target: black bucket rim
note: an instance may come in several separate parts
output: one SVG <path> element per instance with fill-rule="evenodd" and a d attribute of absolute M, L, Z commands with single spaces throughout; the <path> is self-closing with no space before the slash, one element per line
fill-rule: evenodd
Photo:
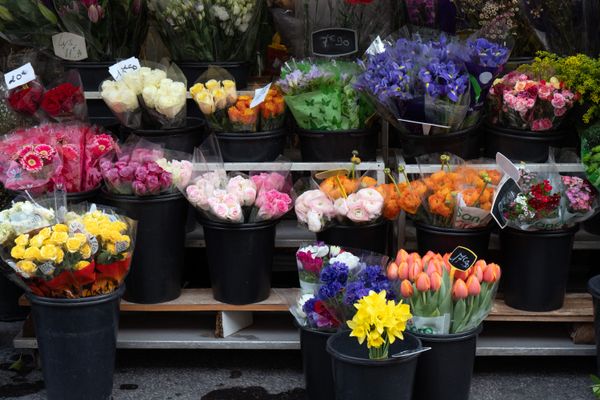
<path fill-rule="evenodd" d="M 306 129 L 296 126 L 295 132 L 300 136 L 313 137 L 321 137 L 325 135 L 339 135 L 346 134 L 355 137 L 367 136 L 371 135 L 378 134 L 377 125 L 374 126 L 356 129 L 338 130 L 314 130 Z"/>
<path fill-rule="evenodd" d="M 198 210 L 194 210 L 196 211 L 196 219 L 203 227 L 206 226 L 212 229 L 223 230 L 239 230 L 237 231 L 247 230 L 266 229 L 276 225 L 280 222 L 281 218 L 279 218 L 268 220 L 249 223 L 244 223 L 222 222 L 216 221 L 202 216 Z"/>
<path fill-rule="evenodd" d="M 199 128 L 202 129 L 206 128 L 207 124 L 205 119 L 198 117 L 186 116 L 186 125 L 181 127 L 162 129 L 132 129 L 120 124 L 120 128 L 121 132 L 129 133 L 144 137 L 144 136 L 151 137 L 158 137 L 176 135 L 184 135 L 196 133 Z M 196 123 L 192 125 L 187 125 L 190 121 Z"/>
<path fill-rule="evenodd" d="M 84 61 L 86 60 L 81 61 L 61 60 L 61 64 L 66 67 L 70 68 L 83 69 L 90 69 L 107 68 L 115 64 L 115 60 L 109 61 Z"/>
<path fill-rule="evenodd" d="M 123 284 L 112 292 L 108 294 L 87 297 L 75 298 L 54 298 L 38 296 L 30 292 L 26 292 L 26 295 L 31 304 L 66 308 L 71 307 L 87 306 L 101 304 L 111 301 L 118 297 L 122 296 L 126 286 Z"/>
<path fill-rule="evenodd" d="M 329 337 L 337 333 L 339 331 L 337 330 L 325 331 L 300 325 L 295 319 L 294 321 L 294 325 L 299 329 L 303 331 L 315 334 L 321 336 L 329 336 Z"/>
<path fill-rule="evenodd" d="M 455 235 L 468 236 L 474 235 L 482 233 L 491 232 L 494 226 L 493 221 L 490 221 L 485 227 L 471 228 L 454 228 L 440 227 L 432 225 L 422 222 L 413 220 L 413 225 L 418 229 L 431 233 L 450 233 Z"/>
<path fill-rule="evenodd" d="M 589 293 L 596 299 L 600 299 L 600 275 L 596 275 L 588 280 L 587 288 Z"/>
<path fill-rule="evenodd" d="M 164 202 L 177 199 L 185 198 L 180 191 L 176 191 L 155 195 L 145 196 L 141 196 L 121 194 L 116 194 L 109 191 L 106 186 L 102 186 L 100 193 L 103 198 L 109 199 L 132 203 L 157 203 Z"/>
<path fill-rule="evenodd" d="M 267 131 L 251 132 L 215 132 L 215 136 L 219 139 L 233 140 L 256 139 L 265 139 L 283 136 L 287 136 L 288 133 L 286 128 L 282 127 L 283 128 L 272 130 Z"/>
<path fill-rule="evenodd" d="M 461 129 L 454 131 L 446 133 L 427 135 L 421 134 L 407 133 L 397 130 L 397 134 L 400 136 L 401 140 L 405 140 L 422 142 L 427 141 L 434 141 L 445 140 L 459 137 L 460 136 L 475 136 L 481 134 L 477 131 L 482 127 L 483 121 L 480 119 L 477 123 L 470 127 Z"/>
<path fill-rule="evenodd" d="M 559 140 L 568 136 L 569 132 L 561 128 L 555 129 L 556 130 L 540 131 L 520 130 L 515 128 L 511 128 L 499 126 L 486 121 L 484 127 L 487 133 L 497 136 L 510 138 L 511 139 L 543 142 Z"/>
<path fill-rule="evenodd" d="M 391 353 L 389 358 L 384 360 L 373 360 L 366 358 L 361 358 L 345 355 L 336 350 L 333 346 L 333 343 L 340 339 L 338 338 L 347 339 L 349 336 L 350 331 L 346 331 L 342 330 L 331 336 L 327 341 L 326 349 L 329 354 L 337 360 L 350 363 L 356 365 L 360 365 L 368 367 L 383 367 L 391 365 L 402 364 L 410 362 L 418 358 L 421 353 L 417 353 L 406 357 L 395 358 L 391 358 Z M 416 340 L 417 345 L 416 349 L 422 348 L 421 340 L 417 337 L 409 332 L 403 332 L 405 341 L 407 337 Z M 350 338 L 356 340 L 356 346 L 366 346 L 366 344 L 360 345 L 359 344 L 356 338 Z"/>
<path fill-rule="evenodd" d="M 555 230 L 523 230 L 508 226 L 503 229 L 501 229 L 500 233 L 505 232 L 509 232 L 514 235 L 533 236 L 544 236 L 548 237 L 553 236 L 558 237 L 571 235 L 576 233 L 579 229 L 579 225 L 578 223 L 572 226 Z"/>
<path fill-rule="evenodd" d="M 418 338 L 431 342 L 441 343 L 448 342 L 455 342 L 464 341 L 470 339 L 475 336 L 479 335 L 483 329 L 483 323 L 474 328 L 468 331 L 452 334 L 429 334 L 414 332 L 409 332 Z"/>
<path fill-rule="evenodd" d="M 325 231 L 332 228 L 348 229 L 371 228 L 378 227 L 390 222 L 386 218 L 382 218 L 377 221 L 365 224 L 344 224 L 337 222 L 325 228 L 323 231 Z"/>

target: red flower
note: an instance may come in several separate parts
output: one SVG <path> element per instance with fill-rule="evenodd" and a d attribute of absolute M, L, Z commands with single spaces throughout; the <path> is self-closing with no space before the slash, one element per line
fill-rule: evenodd
<path fill-rule="evenodd" d="M 29 115 L 33 115 L 38 111 L 43 92 L 43 88 L 38 84 L 34 82 L 30 82 L 28 87 L 15 89 L 11 91 L 8 97 L 8 103 L 13 110 L 17 112 Z"/>
<path fill-rule="evenodd" d="M 52 146 L 44 144 L 40 144 L 35 146 L 34 151 L 44 160 L 51 161 L 52 159 L 56 153 L 56 151 Z"/>
<path fill-rule="evenodd" d="M 46 92 L 41 102 L 41 108 L 52 117 L 64 116 L 73 113 L 75 107 L 85 101 L 81 88 L 75 86 L 70 83 L 64 83 Z"/>
<path fill-rule="evenodd" d="M 40 172 L 44 165 L 42 159 L 37 153 L 33 152 L 29 152 L 22 157 L 20 161 L 21 165 L 26 171 L 31 172 Z"/>

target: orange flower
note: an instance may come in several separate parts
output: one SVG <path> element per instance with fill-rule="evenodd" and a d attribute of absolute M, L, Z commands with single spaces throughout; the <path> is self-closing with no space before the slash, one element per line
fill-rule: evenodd
<path fill-rule="evenodd" d="M 421 197 L 417 191 L 408 188 L 403 190 L 400 196 L 399 200 L 399 204 L 402 209 L 408 213 L 413 215 L 417 213 L 418 210 L 421 205 Z"/>
<path fill-rule="evenodd" d="M 503 175 L 500 171 L 496 170 L 486 170 L 487 173 L 490 178 L 492 184 L 494 185 L 498 185 L 500 182 L 503 176 Z"/>
<path fill-rule="evenodd" d="M 394 280 L 398 279 L 398 265 L 394 262 L 392 262 L 388 265 L 387 270 L 387 278 L 390 280 Z"/>
<path fill-rule="evenodd" d="M 369 188 L 373 187 L 377 185 L 377 180 L 369 176 L 363 176 L 360 178 L 360 182 L 361 188 Z"/>
<path fill-rule="evenodd" d="M 401 284 L 400 289 L 402 297 L 407 298 L 408 298 L 412 297 L 414 293 L 414 289 L 413 286 L 410 281 L 407 280 L 403 280 Z"/>
<path fill-rule="evenodd" d="M 428 199 L 429 208 L 433 214 L 437 214 L 445 218 L 449 218 L 452 214 L 453 210 L 446 202 L 446 196 L 437 193 L 433 193 L 435 194 L 430 195 Z"/>
<path fill-rule="evenodd" d="M 468 188 L 470 189 L 466 189 L 461 192 L 462 197 L 465 203 L 468 207 L 473 207 L 478 202 L 480 195 L 481 191 L 475 188 Z"/>
<path fill-rule="evenodd" d="M 468 287 L 462 279 L 457 279 L 454 284 L 452 290 L 452 296 L 455 300 L 458 299 L 465 299 L 468 297 L 469 293 Z"/>
<path fill-rule="evenodd" d="M 338 176 L 330 177 L 324 180 L 320 185 L 321 191 L 325 193 L 330 199 L 335 200 L 344 197 L 344 193 L 348 195 L 355 192 L 358 188 L 359 182 L 342 175 L 343 176 Z"/>

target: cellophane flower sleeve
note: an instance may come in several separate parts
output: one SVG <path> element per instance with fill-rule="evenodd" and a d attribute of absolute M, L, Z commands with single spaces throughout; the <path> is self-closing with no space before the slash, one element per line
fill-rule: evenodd
<path fill-rule="evenodd" d="M 87 104 L 85 98 L 83 86 L 78 70 L 69 70 L 59 79 L 46 87 L 46 90 L 41 98 L 40 107 L 50 120 L 57 122 L 68 122 L 77 121 L 84 122 L 88 120 Z"/>
<path fill-rule="evenodd" d="M 283 128 L 285 123 L 285 116 L 286 112 L 285 101 L 281 91 L 276 85 L 275 87 L 270 89 L 268 94 L 264 102 L 260 104 L 260 131 L 268 131 L 277 130 Z"/>
<path fill-rule="evenodd" d="M 321 191 L 318 184 L 311 178 L 302 178 L 295 183 L 293 191 L 294 196 L 294 209 L 299 225 L 307 229 L 312 232 L 317 233 L 324 230 L 335 221 L 336 213 L 333 201 L 325 193 Z"/>
<path fill-rule="evenodd" d="M 234 77 L 227 71 L 224 68 L 211 66 L 203 73 L 198 78 L 195 83 L 190 89 L 190 94 L 209 123 L 210 127 L 213 132 L 226 132 L 231 131 L 232 127 L 229 113 L 229 109 L 235 106 L 238 100 L 237 86 Z M 250 117 L 256 122 L 256 115 L 250 110 Z M 233 112 L 236 115 L 240 114 Z"/>
<path fill-rule="evenodd" d="M 48 118 L 40 106 L 44 95 L 45 89 L 38 77 L 36 79 L 26 84 L 10 90 L 7 89 L 3 90 L 3 100 L 9 108 L 21 118 L 31 121 L 29 125 L 32 125 L 37 122 L 44 121 Z M 4 78 L 1 84 L 5 87 Z"/>
<path fill-rule="evenodd" d="M 293 208 L 293 203 L 291 195 L 292 189 L 292 179 L 290 171 L 292 163 L 281 155 L 275 162 L 282 166 L 276 171 L 266 171 L 262 172 L 254 171 L 250 173 L 250 179 L 256 188 L 256 198 L 253 211 L 250 216 L 250 222 L 270 220 L 278 219 L 282 217 Z"/>

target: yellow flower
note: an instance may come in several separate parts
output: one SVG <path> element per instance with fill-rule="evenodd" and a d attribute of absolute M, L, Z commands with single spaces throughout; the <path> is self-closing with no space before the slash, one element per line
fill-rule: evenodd
<path fill-rule="evenodd" d="M 206 115 L 211 115 L 216 111 L 216 107 L 211 93 L 207 91 L 203 91 L 198 93 L 194 96 L 194 100 L 198 105 L 202 113 Z"/>
<path fill-rule="evenodd" d="M 25 248 L 22 246 L 16 246 L 11 249 L 11 257 L 15 258 L 16 259 L 23 259 L 25 254 Z"/>
<path fill-rule="evenodd" d="M 19 270 L 29 275 L 33 275 L 37 270 L 37 268 L 36 264 L 30 261 L 20 261 L 16 264 L 19 269 Z"/>
<path fill-rule="evenodd" d="M 61 245 L 65 243 L 69 237 L 68 233 L 64 232 L 56 231 L 52 233 L 50 237 L 50 241 L 54 244 L 59 245 Z"/>
<path fill-rule="evenodd" d="M 57 254 L 55 259 L 55 263 L 60 264 L 63 262 L 64 257 L 64 253 L 62 249 L 58 248 L 57 249 Z"/>
<path fill-rule="evenodd" d="M 116 248 L 115 244 L 111 243 L 106 243 L 105 248 L 108 253 L 112 255 L 116 255 Z"/>
<path fill-rule="evenodd" d="M 43 246 L 40 251 L 41 258 L 46 261 L 53 261 L 57 258 L 58 252 L 58 251 L 57 247 L 51 244 L 49 244 Z"/>
<path fill-rule="evenodd" d="M 203 85 L 210 91 L 212 91 L 221 87 L 221 83 L 219 81 L 212 79 L 208 81 Z"/>
<path fill-rule="evenodd" d="M 39 234 L 32 237 L 29 243 L 30 246 L 39 247 L 37 248 L 42 247 L 46 238 Z"/>
<path fill-rule="evenodd" d="M 15 244 L 19 246 L 23 246 L 24 247 L 28 245 L 29 239 L 29 235 L 27 234 L 22 234 L 24 235 L 19 235 L 15 240 Z"/>
<path fill-rule="evenodd" d="M 68 233 L 69 229 L 67 225 L 61 224 L 55 224 L 53 228 L 54 232 L 63 232 Z"/>
<path fill-rule="evenodd" d="M 90 258 L 91 256 L 91 249 L 90 245 L 86 243 L 82 246 L 80 251 L 83 258 L 86 259 Z"/>
<path fill-rule="evenodd" d="M 86 242 L 87 240 L 87 236 L 85 234 L 81 233 L 75 233 L 72 237 L 78 240 L 82 243 Z"/>
<path fill-rule="evenodd" d="M 190 88 L 190 93 L 193 99 L 196 95 L 196 94 L 200 92 L 205 90 L 205 86 L 201 83 L 197 83 Z"/>
<path fill-rule="evenodd" d="M 46 227 L 39 231 L 38 236 L 39 236 L 43 239 L 46 239 L 50 237 L 52 232 L 50 228 Z"/>
<path fill-rule="evenodd" d="M 78 271 L 83 269 L 90 265 L 90 262 L 86 261 L 80 261 L 75 265 L 74 269 Z"/>
<path fill-rule="evenodd" d="M 220 89 L 216 89 L 211 92 L 216 110 L 220 110 L 226 108 L 228 103 L 227 102 L 227 95 L 224 89 L 218 88 Z"/>
<path fill-rule="evenodd" d="M 550 84 L 556 89 L 560 89 L 560 82 L 556 77 L 552 77 L 550 80 Z"/>
<path fill-rule="evenodd" d="M 30 247 L 25 250 L 24 256 L 23 258 L 31 260 L 40 261 L 41 259 L 40 249 L 36 247 Z"/>
<path fill-rule="evenodd" d="M 69 253 L 74 253 L 78 251 L 81 247 L 85 241 L 81 241 L 80 239 L 75 237 L 72 237 L 67 239 L 66 243 L 66 247 Z"/>

